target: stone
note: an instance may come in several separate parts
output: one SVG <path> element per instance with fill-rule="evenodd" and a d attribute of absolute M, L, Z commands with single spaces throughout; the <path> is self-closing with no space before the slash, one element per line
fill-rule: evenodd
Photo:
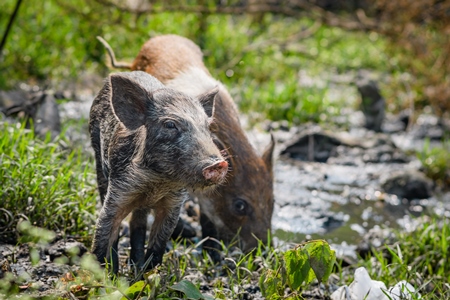
<path fill-rule="evenodd" d="M 426 199 L 432 196 L 434 185 L 431 179 L 427 178 L 424 174 L 418 171 L 414 170 L 401 170 L 387 177 L 382 181 L 381 186 L 386 193 L 394 194 L 401 199 L 406 199 L 410 200 L 417 199 Z"/>

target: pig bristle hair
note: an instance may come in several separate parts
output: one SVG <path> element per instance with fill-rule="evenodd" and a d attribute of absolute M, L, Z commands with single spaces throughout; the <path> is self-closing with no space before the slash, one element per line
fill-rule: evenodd
<path fill-rule="evenodd" d="M 224 184 L 226 181 L 226 177 L 224 181 L 224 182 L 219 184 L 213 185 L 215 186 L 210 186 L 203 189 L 203 192 L 209 196 L 213 195 L 220 196 L 222 196 L 221 195 L 218 189 L 218 186 Z"/>
<path fill-rule="evenodd" d="M 215 187 L 207 191 L 206 190 L 207 194 L 212 195 L 221 196 L 220 192 L 218 190 L 216 185 Z"/>
<path fill-rule="evenodd" d="M 230 150 L 230 147 L 226 148 L 222 150 L 220 150 L 220 153 L 224 159 L 233 158 L 237 156 L 233 155 L 230 155 L 228 151 L 229 148 Z"/>
<path fill-rule="evenodd" d="M 137 133 L 135 137 L 136 149 L 133 155 L 133 162 L 138 163 L 140 163 L 143 159 L 145 152 L 145 137 L 147 133 L 145 126 L 141 126 L 138 130 L 137 128 Z"/>

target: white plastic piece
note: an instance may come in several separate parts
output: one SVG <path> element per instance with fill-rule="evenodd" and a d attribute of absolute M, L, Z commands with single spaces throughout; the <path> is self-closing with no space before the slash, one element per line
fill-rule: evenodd
<path fill-rule="evenodd" d="M 383 282 L 374 280 L 371 279 L 367 271 L 364 267 L 359 267 L 355 272 L 354 281 L 348 286 L 342 286 L 331 295 L 331 300 L 358 300 L 362 299 L 369 300 L 405 300 L 412 299 L 412 295 L 415 295 L 415 299 L 420 299 L 421 297 L 412 285 L 405 281 L 400 281 L 393 287 L 388 290 Z"/>
<path fill-rule="evenodd" d="M 389 294 L 392 299 L 393 300 L 411 300 L 413 299 L 412 295 L 416 295 L 414 299 L 421 299 L 421 295 L 417 293 L 414 287 L 410 284 L 404 280 L 402 280 L 395 285 L 391 288 L 389 290 Z"/>

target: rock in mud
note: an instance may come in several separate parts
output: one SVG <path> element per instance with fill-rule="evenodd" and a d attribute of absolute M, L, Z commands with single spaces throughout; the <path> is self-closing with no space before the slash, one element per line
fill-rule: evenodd
<path fill-rule="evenodd" d="M 53 95 L 44 93 L 36 110 L 34 118 L 34 131 L 39 137 L 44 138 L 49 133 L 52 139 L 56 138 L 59 134 L 61 130 L 61 125 L 59 112 L 57 104 Z"/>
<path fill-rule="evenodd" d="M 15 90 L 11 91 L 0 91 L 0 108 L 3 110 L 14 105 L 18 105 L 22 104 L 28 100 L 29 99 L 28 95 L 25 91 L 21 90 Z"/>
<path fill-rule="evenodd" d="M 34 130 L 37 136 L 44 138 L 49 133 L 52 139 L 59 135 L 61 129 L 60 116 L 53 92 L 41 91 L 31 91 L 18 90 L 14 91 L 0 91 L 0 107 L 2 112 L 8 117 L 26 118 L 28 127 L 34 124 Z M 30 122 L 32 119 L 33 123 Z"/>
<path fill-rule="evenodd" d="M 330 158 L 337 158 L 342 162 L 346 161 L 350 164 L 355 164 L 359 161 L 361 164 L 368 163 L 405 163 L 409 161 L 406 155 L 399 149 L 388 135 L 382 134 L 367 134 L 363 137 L 352 136 L 344 133 L 337 133 L 324 130 L 317 126 L 304 130 L 286 143 L 288 145 L 281 151 L 281 155 L 291 158 L 303 161 L 328 162 Z"/>
<path fill-rule="evenodd" d="M 66 240 L 59 240 L 48 249 L 48 255 L 50 256 L 50 260 L 53 261 L 57 258 L 62 257 L 66 257 L 70 258 L 74 256 L 76 256 L 80 257 L 85 253 L 87 252 L 87 249 L 85 245 L 71 238 L 70 238 Z"/>
<path fill-rule="evenodd" d="M 301 133 L 296 138 L 295 136 L 292 140 L 280 154 L 295 159 L 306 161 L 326 162 L 331 156 L 335 156 L 337 147 L 343 144 L 343 142 L 340 138 L 333 134 L 325 131 L 317 127 L 314 127 Z"/>
<path fill-rule="evenodd" d="M 406 199 L 410 200 L 417 199 L 425 199 L 431 197 L 434 189 L 434 184 L 432 180 L 428 178 L 422 173 L 418 171 L 414 170 L 402 170 L 390 175 L 383 180 L 381 186 L 386 193 L 394 194 L 401 199 Z"/>

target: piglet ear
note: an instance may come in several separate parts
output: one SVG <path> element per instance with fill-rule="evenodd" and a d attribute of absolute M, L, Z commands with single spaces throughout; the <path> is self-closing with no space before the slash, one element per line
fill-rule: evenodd
<path fill-rule="evenodd" d="M 125 126 L 128 130 L 134 130 L 144 125 L 148 102 L 149 100 L 149 94 L 141 85 L 132 79 L 120 73 L 110 75 L 111 93 L 111 102 L 114 112 L 117 117 Z"/>
<path fill-rule="evenodd" d="M 272 175 L 273 171 L 273 154 L 275 146 L 275 139 L 273 133 L 271 133 L 271 140 L 269 144 L 266 148 L 262 156 L 262 158 L 265 163 L 267 168 L 270 172 Z"/>
<path fill-rule="evenodd" d="M 214 108 L 215 98 L 219 90 L 217 86 L 216 87 L 209 91 L 205 93 L 198 96 L 198 98 L 204 109 L 206 113 L 209 118 L 213 116 L 214 112 Z"/>

